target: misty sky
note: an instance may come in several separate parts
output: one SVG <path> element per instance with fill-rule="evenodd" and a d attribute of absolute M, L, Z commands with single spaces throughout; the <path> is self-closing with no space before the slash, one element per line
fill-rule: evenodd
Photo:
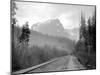
<path fill-rule="evenodd" d="M 24 23 L 25 24 L 26 21 L 29 21 L 29 26 L 31 27 L 34 23 L 46 21 L 46 20 L 51 19 L 59 18 L 60 22 L 62 23 L 64 28 L 67 29 L 71 29 L 75 27 L 79 27 L 80 20 L 80 16 L 81 10 L 85 15 L 86 19 L 91 16 L 92 16 L 94 11 L 94 7 L 92 6 L 85 6 L 71 5 L 55 4 L 41 3 L 25 2 L 16 2 L 16 4 L 18 8 L 18 10 L 16 12 L 16 17 L 18 21 L 18 23 L 21 27 Z"/>

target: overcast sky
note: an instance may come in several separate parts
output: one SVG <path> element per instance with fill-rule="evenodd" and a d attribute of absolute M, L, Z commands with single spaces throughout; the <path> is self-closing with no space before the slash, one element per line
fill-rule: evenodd
<path fill-rule="evenodd" d="M 29 21 L 29 26 L 31 27 L 34 23 L 46 21 L 46 20 L 51 19 L 59 18 L 61 22 L 62 23 L 64 28 L 66 29 L 70 29 L 74 27 L 79 27 L 80 19 L 79 21 L 81 11 L 85 13 L 85 15 L 86 19 L 91 16 L 92 16 L 94 11 L 94 7 L 92 6 L 84 6 L 72 5 L 54 4 L 42 3 L 26 2 L 16 2 L 16 4 L 18 8 L 18 10 L 16 12 L 16 17 L 18 21 L 18 23 L 21 27 L 26 21 Z"/>

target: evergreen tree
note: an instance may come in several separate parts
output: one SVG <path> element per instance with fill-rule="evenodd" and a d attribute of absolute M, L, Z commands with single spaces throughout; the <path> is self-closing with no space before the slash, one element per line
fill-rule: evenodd
<path fill-rule="evenodd" d="M 15 39 L 14 33 L 15 35 L 15 26 L 17 21 L 15 17 L 16 13 L 17 8 L 18 9 L 14 0 L 12 0 L 11 3 L 11 28 L 12 40 L 12 47 L 16 46 L 13 44 L 15 44 L 14 39 L 15 41 L 14 37 Z"/>
<path fill-rule="evenodd" d="M 82 12 L 81 14 L 81 18 L 80 31 L 80 40 L 84 40 L 85 36 L 85 25 L 86 27 L 85 20 L 85 16 L 83 16 Z"/>
<path fill-rule="evenodd" d="M 18 10 L 18 9 L 14 0 L 12 1 L 11 2 L 11 24 L 14 26 L 12 26 L 13 28 L 16 23 L 17 19 L 16 21 L 15 14 L 16 16 L 16 10 Z"/>
<path fill-rule="evenodd" d="M 25 25 L 23 25 L 21 37 L 20 35 L 19 39 L 20 43 L 24 43 L 28 44 L 30 33 L 30 31 L 29 26 L 27 21 Z"/>

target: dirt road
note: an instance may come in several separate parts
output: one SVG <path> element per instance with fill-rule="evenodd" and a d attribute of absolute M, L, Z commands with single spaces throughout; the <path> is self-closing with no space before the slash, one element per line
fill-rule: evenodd
<path fill-rule="evenodd" d="M 57 71 L 62 71 L 67 70 L 65 71 L 70 70 L 78 70 L 82 69 L 81 70 L 86 68 L 84 67 L 83 66 L 78 60 L 77 57 L 76 57 L 72 55 L 67 55 L 69 56 L 66 56 L 59 58 L 55 61 L 40 67 L 34 70 L 27 72 L 28 73 L 33 73 L 40 72 L 44 72 Z"/>

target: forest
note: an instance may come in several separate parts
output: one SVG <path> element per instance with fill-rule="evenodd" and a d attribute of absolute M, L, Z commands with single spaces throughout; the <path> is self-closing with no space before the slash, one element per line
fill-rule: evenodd
<path fill-rule="evenodd" d="M 75 48 L 75 53 L 74 51 L 75 54 L 78 58 L 81 63 L 86 67 L 88 68 L 86 69 L 95 69 L 96 67 L 96 11 L 95 9 L 94 13 L 95 14 L 86 21 L 85 17 L 82 13 L 81 15 L 81 19 L 80 30 L 80 34 L 79 41 L 76 43 Z"/>

